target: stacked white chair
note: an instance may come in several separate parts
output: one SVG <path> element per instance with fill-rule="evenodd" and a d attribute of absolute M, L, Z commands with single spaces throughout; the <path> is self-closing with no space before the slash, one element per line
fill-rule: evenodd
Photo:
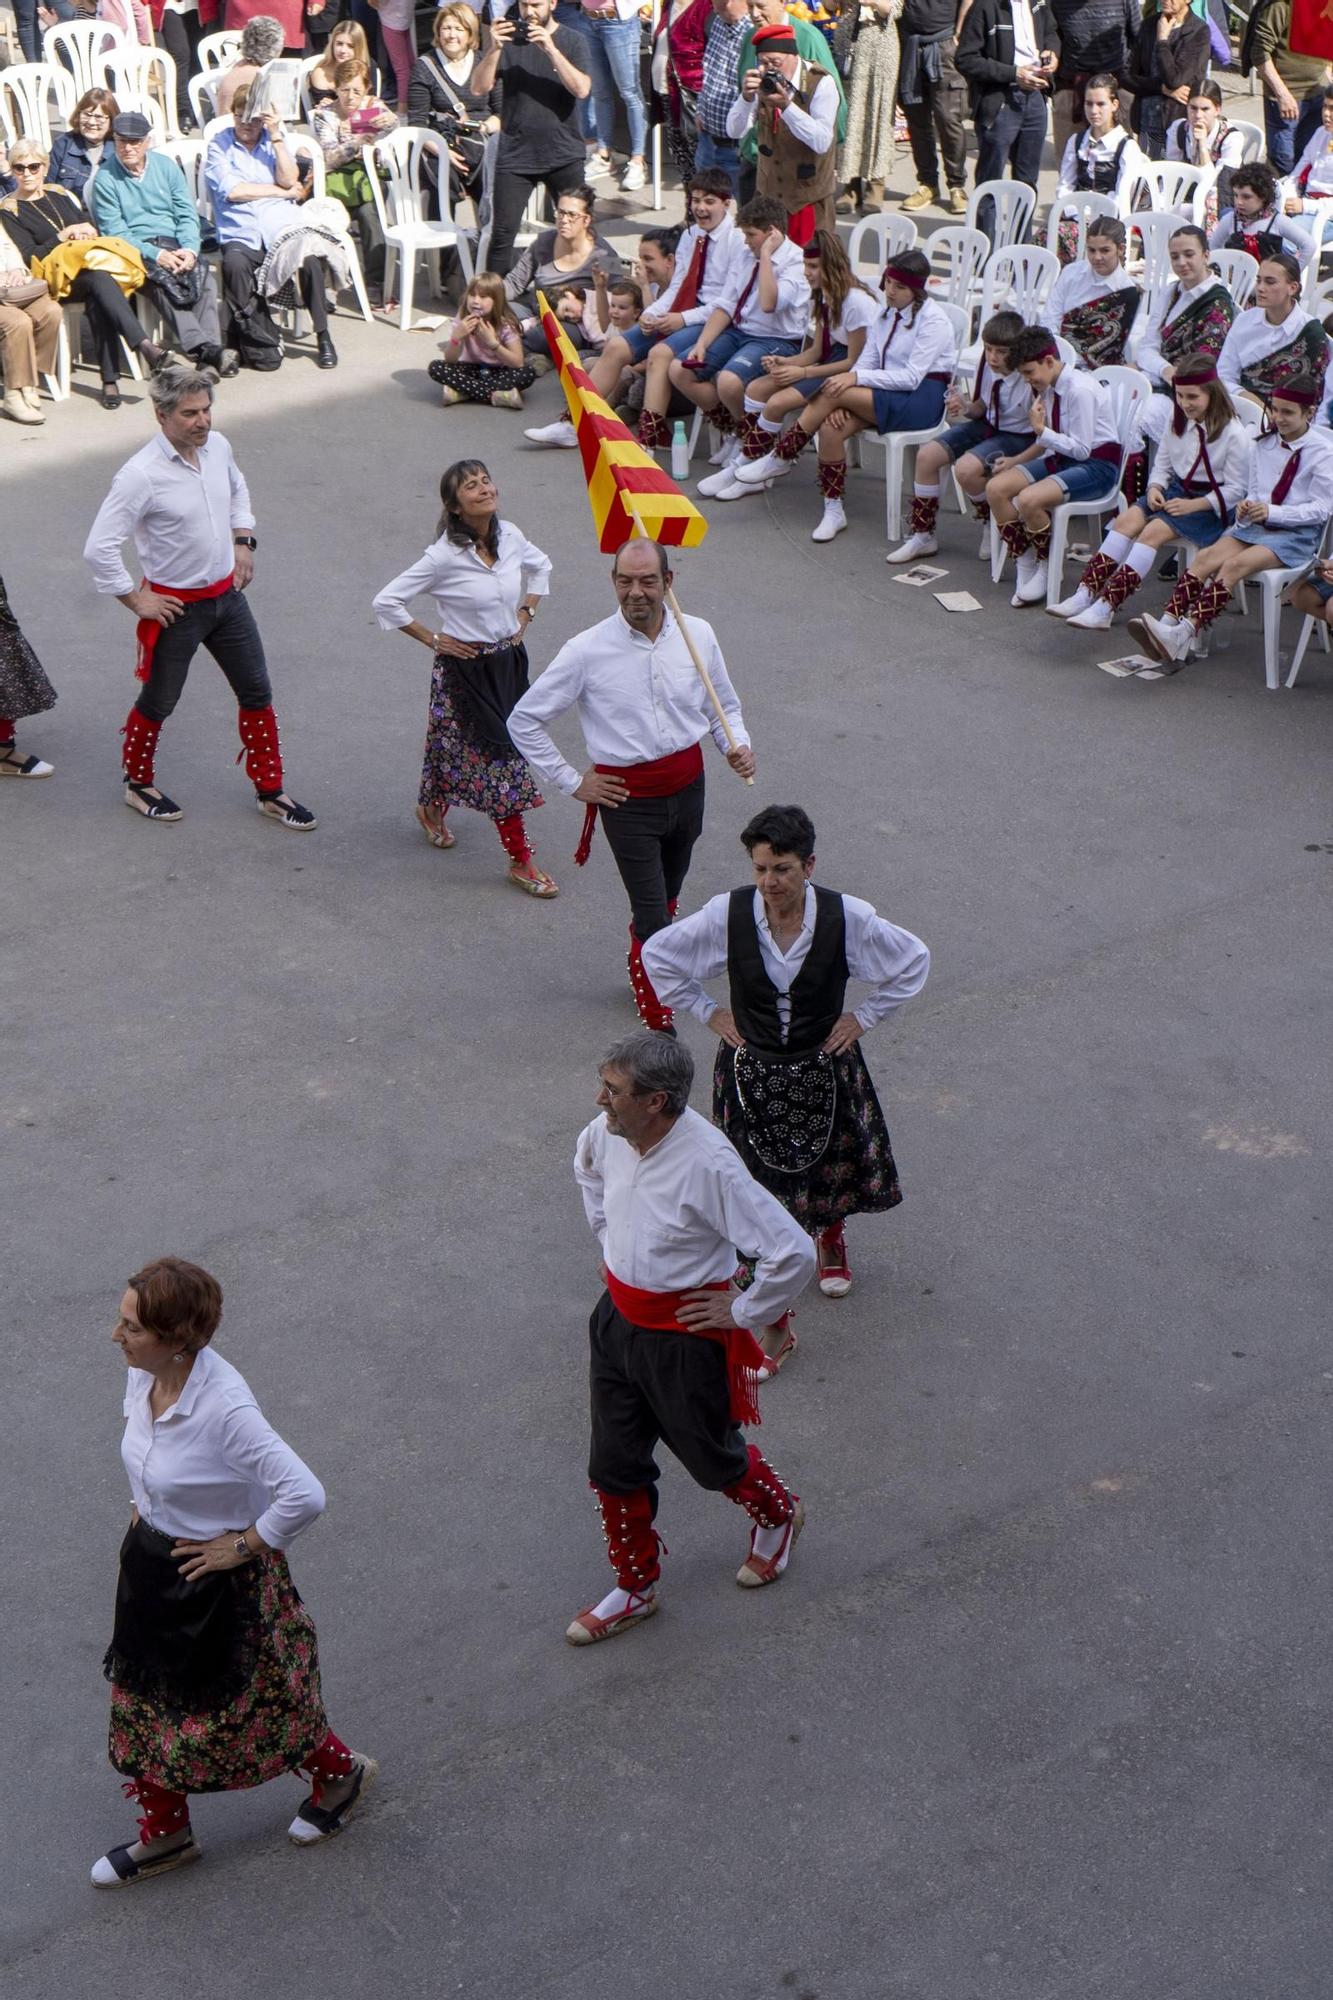
<path fill-rule="evenodd" d="M 77 97 L 71 75 L 63 66 L 43 63 L 25 63 L 0 70 L 0 123 L 8 128 L 10 144 L 18 137 L 27 138 L 49 154 L 52 138 L 49 101 L 54 96 L 61 120 L 67 123 Z"/>
<path fill-rule="evenodd" d="M 426 128 L 403 126 L 361 151 L 386 246 L 385 296 L 392 296 L 396 265 L 403 265 L 398 280 L 400 303 L 399 329 L 404 332 L 410 329 L 417 261 L 422 255 L 436 259 L 444 249 L 455 248 L 467 283 L 475 270 L 468 235 L 449 213 L 448 173 L 438 175 L 437 202 L 443 212 L 438 220 L 429 220 L 425 213 L 423 163 L 427 150 L 438 142 Z"/>
<path fill-rule="evenodd" d="M 1036 191 L 1018 180 L 989 180 L 977 184 L 967 202 L 966 225 L 977 230 L 983 203 L 989 203 L 992 220 L 989 247 L 999 250 L 1022 242 L 1026 236 L 1035 207 Z"/>
<path fill-rule="evenodd" d="M 884 266 L 908 250 L 918 247 L 918 229 L 911 216 L 877 214 L 865 216 L 853 226 L 847 242 L 848 259 L 855 275 L 878 290 Z"/>
<path fill-rule="evenodd" d="M 1058 253 L 1060 223 L 1067 217 L 1077 220 L 1077 240 L 1074 256 L 1079 259 L 1084 255 L 1088 227 L 1094 217 L 1105 216 L 1121 219 L 1120 205 L 1114 197 L 1088 191 L 1072 193 L 1053 203 L 1047 219 L 1046 236 L 1046 248 Z"/>
<path fill-rule="evenodd" d="M 1252 301 L 1258 270 L 1258 262 L 1244 250 L 1223 250 L 1210 251 L 1210 262 L 1216 267 L 1220 280 L 1230 293 L 1238 310 L 1244 310 Z"/>
<path fill-rule="evenodd" d="M 107 21 L 59 22 L 44 31 L 42 39 L 43 61 L 47 66 L 63 66 L 72 79 L 76 99 L 92 88 L 106 87 L 106 57 L 118 49 L 131 46 L 120 29 Z"/>
<path fill-rule="evenodd" d="M 961 307 L 970 315 L 980 283 L 982 271 L 991 253 L 991 242 L 981 230 L 965 225 L 946 225 L 930 235 L 922 246 L 930 264 L 931 274 L 928 280 L 928 295 L 938 303 L 947 303 Z"/>
<path fill-rule="evenodd" d="M 176 112 L 177 73 L 174 59 L 163 49 L 135 46 L 121 49 L 109 57 L 107 84 L 122 111 L 137 110 L 148 116 L 154 128 L 154 146 L 179 135 Z"/>

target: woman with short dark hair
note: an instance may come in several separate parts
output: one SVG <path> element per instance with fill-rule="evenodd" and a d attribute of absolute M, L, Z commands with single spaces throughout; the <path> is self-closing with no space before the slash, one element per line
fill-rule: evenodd
<path fill-rule="evenodd" d="M 192 1862 L 201 1854 L 190 1823 L 188 1794 L 250 1788 L 290 1770 L 310 1773 L 313 1789 L 288 1829 L 294 1843 L 305 1846 L 340 1832 L 378 1774 L 374 1760 L 348 1749 L 330 1729 L 322 1702 L 315 1629 L 290 1577 L 284 1547 L 323 1512 L 326 1497 L 318 1480 L 264 1419 L 246 1381 L 210 1344 L 222 1313 L 222 1290 L 211 1273 L 185 1260 L 167 1256 L 149 1262 L 128 1280 L 112 1335 L 128 1366 L 122 1457 L 134 1496 L 130 1524 L 122 1545 L 113 1634 L 103 1665 L 111 1687 L 109 1758 L 142 1809 L 139 1840 L 111 1850 L 92 1867 L 93 1885 L 114 1890 Z"/>
<path fill-rule="evenodd" d="M 107 88 L 91 88 L 80 98 L 69 115 L 67 130 L 52 139 L 47 176 L 50 185 L 63 187 L 82 200 L 88 180 L 97 169 L 106 150 L 114 150 L 111 127 L 119 112 L 118 101 Z"/>

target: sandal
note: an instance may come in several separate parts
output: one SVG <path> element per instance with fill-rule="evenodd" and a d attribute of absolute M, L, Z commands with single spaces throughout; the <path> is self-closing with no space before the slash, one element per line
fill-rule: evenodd
<path fill-rule="evenodd" d="M 776 1353 L 772 1355 L 765 1354 L 763 1365 L 756 1372 L 759 1384 L 775 1378 L 780 1373 L 787 1358 L 798 1349 L 798 1341 L 794 1328 L 794 1312 L 790 1309 L 777 1324 L 786 1328 L 785 1338 Z"/>
<path fill-rule="evenodd" d="M 168 822 L 179 821 L 183 816 L 181 808 L 167 796 L 154 787 L 141 784 L 125 778 L 124 802 L 147 819 Z"/>
<path fill-rule="evenodd" d="M 531 876 L 520 872 L 524 864 L 515 862 L 507 871 L 507 879 L 531 896 L 543 899 L 555 898 L 560 893 L 555 882 L 532 862 L 534 872 Z"/>
<path fill-rule="evenodd" d="M 0 743 L 0 778 L 11 777 L 38 779 L 50 776 L 54 766 L 35 755 L 21 756 L 12 740 L 6 743 Z"/>
<path fill-rule="evenodd" d="M 443 850 L 450 848 L 456 844 L 456 837 L 447 826 L 442 818 L 437 826 L 430 818 L 428 808 L 418 803 L 415 809 L 415 816 L 433 847 Z"/>

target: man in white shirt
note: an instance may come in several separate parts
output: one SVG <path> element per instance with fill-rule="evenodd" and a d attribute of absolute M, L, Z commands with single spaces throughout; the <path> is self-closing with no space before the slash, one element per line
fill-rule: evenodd
<path fill-rule="evenodd" d="M 835 224 L 836 164 L 836 129 L 840 99 L 836 83 L 818 68 L 802 62 L 793 30 L 785 23 L 758 27 L 751 40 L 758 66 L 743 75 L 740 93 L 727 115 L 727 134 L 738 142 L 754 127 L 757 147 L 757 193 L 780 199 L 787 214 L 787 233 L 802 246 L 821 228 L 832 230 Z"/>
<path fill-rule="evenodd" d="M 182 367 L 157 374 L 149 385 L 160 433 L 120 468 L 92 526 L 84 551 L 99 594 L 117 597 L 137 618 L 138 678 L 145 683 L 123 730 L 125 802 L 148 820 L 179 821 L 182 810 L 155 785 L 155 752 L 160 729 L 181 696 L 192 657 L 201 644 L 213 655 L 237 695 L 246 773 L 255 786 L 259 812 L 294 830 L 314 829 L 316 817 L 285 792 L 277 726 L 263 645 L 244 592 L 252 578 L 257 545 L 249 493 L 226 438 L 212 430 L 213 375 Z M 121 553 L 126 539 L 134 541 L 144 579 L 136 586 Z"/>
<path fill-rule="evenodd" d="M 756 765 L 736 694 L 711 625 L 690 617 L 689 634 L 709 673 L 736 745 L 732 747 L 708 700 L 687 642 L 665 600 L 673 578 L 663 546 L 636 538 L 618 550 L 611 573 L 620 608 L 614 616 L 570 639 L 508 715 L 512 741 L 543 779 L 588 807 L 576 861 L 586 863 L 599 811 L 632 907 L 628 973 L 640 1019 L 650 1028 L 673 1033 L 670 1011 L 662 1007 L 641 965 L 641 943 L 672 920 L 703 820 L 705 789 L 700 741 L 709 733 L 734 770 L 748 780 Z M 591 763 L 582 774 L 566 761 L 549 734 L 549 722 L 577 705 Z"/>
<path fill-rule="evenodd" d="M 749 1552 L 736 1577 L 742 1588 L 763 1587 L 783 1575 L 805 1519 L 802 1506 L 739 1427 L 758 1423 L 757 1387 L 762 1357 L 753 1329 L 786 1313 L 813 1273 L 810 1239 L 748 1172 L 731 1143 L 687 1106 L 695 1066 L 686 1048 L 667 1037 L 640 1032 L 613 1045 L 600 1065 L 599 1115 L 578 1137 L 574 1165 L 589 1223 L 601 1249 L 606 1288 L 590 1320 L 591 1443 L 588 1472 L 601 1512 L 616 1584 L 608 1596 L 579 1613 L 565 1633 L 570 1644 L 587 1645 L 622 1632 L 656 1612 L 661 1544 L 653 1526 L 657 1508 L 656 1444 L 664 1441 L 697 1483 L 743 1507 L 753 1520 Z M 730 1280 L 738 1253 L 754 1259 L 754 1282 L 742 1295 L 732 1294 Z"/>
<path fill-rule="evenodd" d="M 752 864 L 752 883 L 711 899 L 700 912 L 657 933 L 645 948 L 645 968 L 666 1005 L 687 1008 L 721 1039 L 714 1072 L 713 1116 L 750 1171 L 816 1239 L 820 1290 L 830 1297 L 844 1297 L 851 1285 L 844 1231 L 847 1216 L 890 1209 L 902 1199 L 887 1126 L 859 1043 L 863 1034 L 922 989 L 929 971 L 929 952 L 920 939 L 877 916 L 869 903 L 814 886 L 815 831 L 809 816 L 797 806 L 771 806 L 754 817 L 739 836 Z M 776 1373 L 797 1340 L 791 1328 L 764 1327 L 765 1376 Z M 867 981 L 874 990 L 854 1013 L 844 1007 L 848 978 Z M 730 1006 L 711 1000 L 703 983 L 727 974 Z"/>

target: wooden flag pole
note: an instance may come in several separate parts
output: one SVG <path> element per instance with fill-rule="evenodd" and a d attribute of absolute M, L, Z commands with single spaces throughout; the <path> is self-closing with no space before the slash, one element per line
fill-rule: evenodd
<path fill-rule="evenodd" d="M 710 703 L 721 726 L 730 751 L 736 751 L 739 746 L 721 704 L 709 671 L 696 646 L 673 587 L 668 584 L 665 591 L 666 599 L 686 644 L 696 670 L 704 686 Z M 652 540 L 647 534 L 637 510 L 625 496 L 638 535 L 643 539 Z M 753 785 L 753 777 L 746 777 L 744 783 Z"/>

